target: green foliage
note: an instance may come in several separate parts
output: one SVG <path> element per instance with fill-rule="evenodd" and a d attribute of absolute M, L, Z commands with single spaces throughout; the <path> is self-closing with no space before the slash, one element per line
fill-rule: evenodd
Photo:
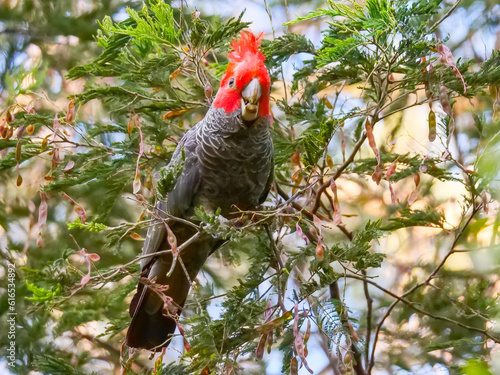
<path fill-rule="evenodd" d="M 494 50 L 484 62 L 459 58 L 454 68 L 435 51 L 450 44 L 440 28 L 448 9 L 442 0 L 367 0 L 362 4 L 356 1 L 329 1 L 325 7 L 286 23 L 289 27 L 282 35 L 274 23 L 273 38 L 267 35 L 261 46 L 274 84 L 271 88 L 276 181 L 263 208 L 228 219 L 198 206 L 194 219 L 201 231 L 220 240 L 221 248 L 213 255 L 194 285 L 179 322 L 189 349 L 172 365 L 166 355 L 155 363 L 156 374 L 264 373 L 266 359 L 256 361 L 261 337 L 272 332 L 271 350 L 279 350 L 283 357 L 282 373 L 291 373 L 291 359 L 297 356 L 295 318 L 302 337 L 307 323 L 314 323 L 308 351 L 322 350 L 317 342 L 323 343 L 332 362 L 358 362 L 367 372 L 387 369 L 413 371 L 415 367 L 438 364 L 454 372 L 474 375 L 491 373 L 488 359 L 499 335 L 490 328 L 500 317 L 497 292 L 499 216 L 489 198 L 498 199 L 500 53 Z M 19 331 L 17 373 L 84 374 L 103 357 L 116 372 L 121 365 L 126 373 L 150 373 L 142 354 L 129 360 L 119 351 L 130 319 L 127 309 L 139 275 L 138 254 L 147 229 L 154 196 L 167 200 L 184 166 L 184 154 L 172 161 L 173 151 L 185 133 L 204 116 L 228 62 L 230 41 L 249 25 L 241 17 L 223 19 L 160 0 L 144 2 L 96 1 L 91 11 L 82 11 L 70 2 L 56 1 L 51 5 L 20 1 L 18 9 L 0 8 L 0 21 L 8 27 L 30 24 L 20 40 L 9 39 L 10 31 L 0 35 L 0 46 L 9 70 L 0 69 L 6 106 L 0 124 L 13 134 L 0 133 L 0 226 L 7 234 L 0 240 L 3 272 L 9 263 L 17 262 Z M 441 126 L 434 144 L 418 137 L 428 120 L 414 121 L 405 129 L 410 107 L 430 104 Z M 39 62 L 16 64 L 31 43 L 42 51 Z M 105 322 L 105 328 L 94 338 L 80 333 L 93 322 Z M 47 337 L 72 339 L 75 349 L 59 350 Z M 323 32 L 317 44 L 305 37 L 319 24 Z M 75 36 L 79 42 L 67 42 L 64 50 L 57 36 Z M 480 103 L 463 115 L 464 98 Z M 35 226 L 44 220 L 41 199 L 48 203 L 47 225 Z M 440 114 L 445 95 L 454 113 Z M 63 85 L 53 91 L 54 76 L 61 77 L 67 72 Z M 117 22 L 113 15 L 126 8 L 127 19 Z M 81 351 L 81 340 L 92 342 L 92 352 Z M 8 297 L 1 295 L 0 312 L 5 315 Z M 284 12 L 287 2 L 266 4 Z M 101 258 L 90 262 L 80 248 Z M 293 67 L 293 81 L 280 83 Z M 40 250 L 34 243 L 39 231 L 43 244 Z M 82 279 L 89 271 L 91 279 L 83 286 Z M 374 347 L 373 337 L 385 343 Z M 70 88 L 85 81 L 84 89 Z M 87 214 L 76 217 L 80 206 Z M 75 101 L 63 104 L 63 95 Z"/>
<path fill-rule="evenodd" d="M 33 293 L 33 297 L 26 297 L 26 299 L 31 301 L 38 302 L 44 302 L 52 300 L 55 297 L 61 294 L 61 285 L 59 284 L 54 288 L 48 290 L 30 283 L 30 282 L 26 281 L 26 285 L 29 291 Z"/>
<path fill-rule="evenodd" d="M 48 373 L 56 375 L 81 375 L 85 374 L 85 373 L 76 369 L 67 362 L 67 359 L 63 358 L 59 358 L 48 355 L 38 355 L 35 359 L 33 363 L 36 370 L 44 373 Z"/>
<path fill-rule="evenodd" d="M 84 225 L 81 221 L 80 218 L 76 218 L 74 222 L 68 223 L 68 230 L 77 229 L 81 229 L 86 230 L 92 232 L 100 232 L 105 230 L 109 228 L 105 225 L 101 223 L 95 222 L 86 222 Z"/>
<path fill-rule="evenodd" d="M 285 33 L 284 35 L 277 38 L 272 41 L 263 40 L 262 46 L 262 50 L 267 60 L 267 64 L 274 67 L 288 60 L 292 55 L 301 53 L 316 54 L 313 44 L 303 35 L 292 33 Z"/>
<path fill-rule="evenodd" d="M 444 219 L 443 214 L 436 211 L 430 207 L 425 210 L 427 211 L 417 210 L 412 210 L 408 208 L 402 208 L 399 212 L 401 216 L 390 219 L 391 223 L 388 224 L 383 227 L 384 230 L 394 230 L 402 228 L 417 226 L 429 226 L 441 228 L 443 227 Z"/>

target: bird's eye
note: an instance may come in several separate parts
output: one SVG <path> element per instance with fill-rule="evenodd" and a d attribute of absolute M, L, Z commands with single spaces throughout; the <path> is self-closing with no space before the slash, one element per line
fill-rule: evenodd
<path fill-rule="evenodd" d="M 231 78 L 228 83 L 228 86 L 232 88 L 233 88 L 235 83 L 235 79 L 233 78 Z"/>

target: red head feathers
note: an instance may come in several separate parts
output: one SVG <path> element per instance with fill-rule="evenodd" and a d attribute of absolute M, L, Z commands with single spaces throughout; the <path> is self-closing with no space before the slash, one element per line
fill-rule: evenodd
<path fill-rule="evenodd" d="M 264 64 L 265 57 L 260 50 L 260 43 L 263 36 L 263 32 L 256 36 L 252 33 L 247 31 L 242 31 L 238 40 L 233 40 L 231 47 L 233 51 L 228 54 L 229 59 L 231 60 L 222 79 L 219 91 L 213 104 L 217 108 L 224 108 L 227 114 L 241 108 L 241 91 L 256 77 L 261 85 L 261 95 L 259 101 L 259 117 L 269 116 L 269 100 L 270 78 L 267 70 Z"/>

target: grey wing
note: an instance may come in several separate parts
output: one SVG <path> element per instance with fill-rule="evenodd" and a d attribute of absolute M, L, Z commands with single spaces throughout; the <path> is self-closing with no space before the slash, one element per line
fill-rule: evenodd
<path fill-rule="evenodd" d="M 146 255 L 151 254 L 157 252 L 163 242 L 165 237 L 166 231 L 164 224 L 162 222 L 150 225 L 148 229 L 146 239 L 144 245 L 142 249 L 142 255 Z M 167 207 L 166 202 L 162 201 L 157 201 L 155 205 L 153 219 L 158 219 L 158 216 L 165 219 L 166 215 L 165 214 Z M 140 260 L 141 271 L 145 269 L 152 259 L 152 257 L 148 257 Z"/>
<path fill-rule="evenodd" d="M 172 215 L 178 217 L 182 217 L 185 212 L 191 207 L 194 196 L 198 190 L 201 179 L 201 168 L 197 154 L 197 130 L 202 126 L 203 122 L 200 122 L 188 132 L 185 135 L 175 151 L 170 163 L 178 161 L 181 157 L 182 152 L 180 147 L 184 147 L 185 159 L 183 169 L 172 191 L 168 194 L 167 205 L 168 212 Z"/>
<path fill-rule="evenodd" d="M 170 162 L 165 168 L 169 168 L 172 165 L 179 162 L 181 158 L 183 147 L 185 152 L 185 162 L 181 173 L 172 191 L 168 195 L 167 201 L 160 200 L 156 200 L 153 218 L 166 220 L 166 214 L 167 212 L 174 216 L 181 217 L 184 212 L 190 207 L 193 197 L 197 190 L 200 182 L 200 170 L 198 160 L 196 153 L 196 129 L 202 124 L 199 123 L 185 134 L 179 143 L 174 153 Z M 159 251 L 161 246 L 164 241 L 166 233 L 166 229 L 164 223 L 160 221 L 149 226 L 145 242 L 142 251 L 142 255 L 148 255 Z M 145 269 L 152 259 L 152 257 L 142 259 L 140 264 L 141 270 Z"/>
<path fill-rule="evenodd" d="M 267 198 L 269 192 L 271 188 L 274 178 L 274 164 L 275 166 L 274 159 L 274 155 L 272 143 L 271 144 L 271 149 L 270 166 L 270 170 L 265 187 L 263 192 L 259 198 L 259 204 L 263 204 Z"/>

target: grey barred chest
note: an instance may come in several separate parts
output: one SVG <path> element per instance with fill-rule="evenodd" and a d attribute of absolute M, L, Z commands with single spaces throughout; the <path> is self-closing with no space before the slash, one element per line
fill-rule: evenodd
<path fill-rule="evenodd" d="M 222 137 L 212 137 L 198 148 L 198 156 L 201 168 L 200 184 L 194 199 L 195 206 L 203 206 L 206 210 L 214 211 L 220 206 L 223 215 L 235 210 L 235 206 L 242 210 L 254 209 L 258 204 L 260 198 L 265 191 L 272 167 L 272 144 L 268 132 L 258 137 L 253 137 L 226 139 Z"/>

